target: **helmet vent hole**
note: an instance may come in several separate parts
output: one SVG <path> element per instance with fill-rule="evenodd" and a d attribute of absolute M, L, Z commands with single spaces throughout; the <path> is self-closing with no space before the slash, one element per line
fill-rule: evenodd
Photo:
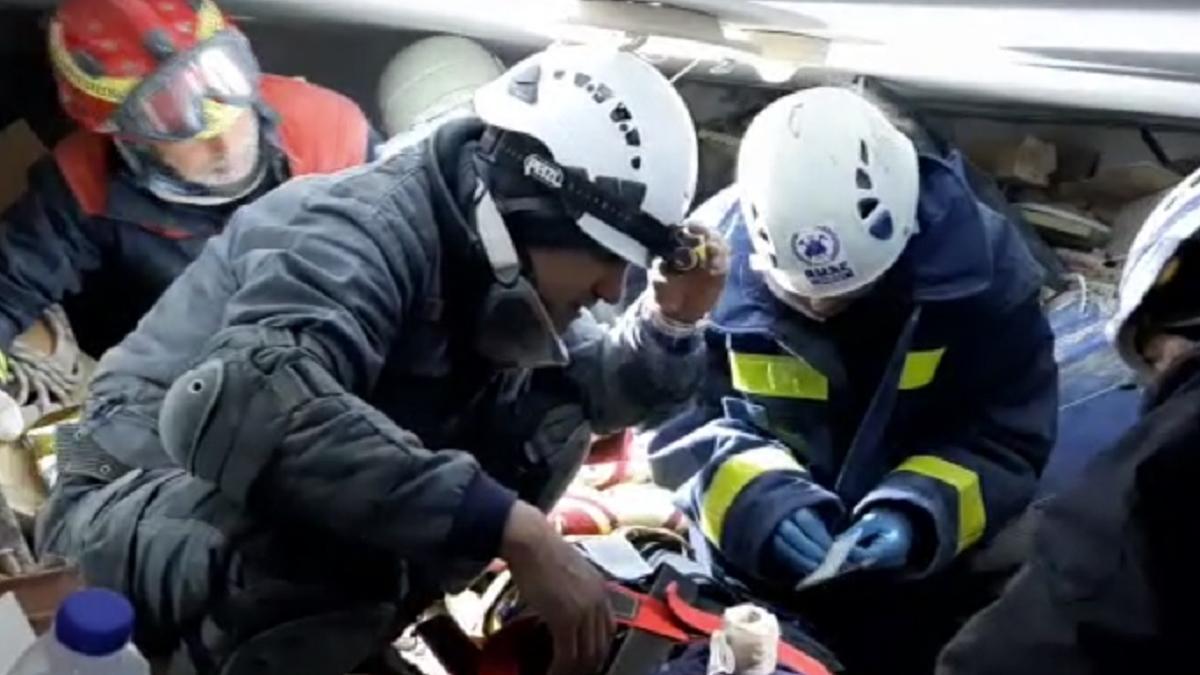
<path fill-rule="evenodd" d="M 636 156 L 632 158 L 631 163 L 632 168 L 636 170 L 640 170 L 642 162 L 641 156 Z"/>
<path fill-rule="evenodd" d="M 865 198 L 858 201 L 858 208 L 860 216 L 864 221 L 868 219 L 871 214 L 875 211 L 879 204 L 878 200 L 874 198 Z"/>
<path fill-rule="evenodd" d="M 533 65 L 514 76 L 508 85 L 508 93 L 522 102 L 532 105 L 538 103 L 538 85 L 541 73 L 540 65 Z"/>
<path fill-rule="evenodd" d="M 637 129 L 633 129 L 625 134 L 625 139 L 628 146 L 635 147 L 640 147 L 641 144 L 640 139 L 640 134 Z"/>
<path fill-rule="evenodd" d="M 603 84 L 599 84 L 596 88 L 593 94 L 593 100 L 597 103 L 603 103 L 608 100 L 613 96 L 613 92 L 610 88 Z"/>
<path fill-rule="evenodd" d="M 169 35 L 163 29 L 156 29 L 148 32 L 143 40 L 145 49 L 160 63 L 169 60 L 176 52 L 175 46 Z"/>
<path fill-rule="evenodd" d="M 630 180 L 624 180 L 606 176 L 599 176 L 594 181 L 595 185 L 626 206 L 636 209 L 641 208 L 647 192 L 647 186 L 642 182 Z"/>
<path fill-rule="evenodd" d="M 760 229 L 757 231 L 758 237 L 768 244 L 771 244 L 771 239 L 769 233 L 764 229 Z"/>
<path fill-rule="evenodd" d="M 894 232 L 894 225 L 890 212 L 885 209 L 879 215 L 871 225 L 869 229 L 870 234 L 875 238 L 882 241 L 886 241 L 890 239 Z"/>
<path fill-rule="evenodd" d="M 856 183 L 858 188 L 864 190 L 871 190 L 873 185 L 869 175 L 866 171 L 860 168 L 856 172 Z"/>
<path fill-rule="evenodd" d="M 870 160 L 868 148 L 866 143 L 864 140 L 860 140 L 860 157 L 861 161 L 864 166 L 868 166 L 870 164 Z"/>
<path fill-rule="evenodd" d="M 73 59 L 82 71 L 83 70 L 90 77 L 97 78 L 105 75 L 105 69 L 98 60 L 86 52 L 80 51 L 76 51 L 72 53 Z"/>
<path fill-rule="evenodd" d="M 769 256 L 770 263 L 773 268 L 778 268 L 779 266 L 778 259 L 776 255 L 772 253 Z"/>
<path fill-rule="evenodd" d="M 561 80 L 565 75 L 565 70 L 556 70 L 553 74 L 553 78 L 557 80 Z"/>
<path fill-rule="evenodd" d="M 610 114 L 610 118 L 613 122 L 617 123 L 629 121 L 633 118 L 625 105 L 622 103 L 616 106 Z"/>
<path fill-rule="evenodd" d="M 575 86 L 580 87 L 584 87 L 591 82 L 592 78 L 588 75 L 583 73 L 577 73 L 574 77 L 574 82 Z"/>

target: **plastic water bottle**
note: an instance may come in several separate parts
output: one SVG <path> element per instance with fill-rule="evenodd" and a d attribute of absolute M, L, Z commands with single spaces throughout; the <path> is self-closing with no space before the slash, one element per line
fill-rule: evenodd
<path fill-rule="evenodd" d="M 56 614 L 53 631 L 47 633 L 25 651 L 8 675 L 149 675 L 149 665 L 130 640 L 133 631 L 134 613 L 132 606 L 124 597 L 111 591 L 96 589 L 75 592 L 64 601 Z"/>

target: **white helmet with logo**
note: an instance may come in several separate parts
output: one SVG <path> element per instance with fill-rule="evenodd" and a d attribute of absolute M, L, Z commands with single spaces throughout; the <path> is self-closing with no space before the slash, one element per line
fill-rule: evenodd
<path fill-rule="evenodd" d="M 594 47 L 560 45 L 529 57 L 475 94 L 476 113 L 491 126 L 531 137 L 545 146 L 557 166 L 548 166 L 533 155 L 525 158 L 523 173 L 570 195 L 576 191 L 562 188 L 562 178 L 584 177 L 583 189 L 603 188 L 603 194 L 620 195 L 623 205 L 653 218 L 660 226 L 635 218 L 601 218 L 605 209 L 590 208 L 601 192 L 590 192 L 580 203 L 578 225 L 587 235 L 620 257 L 643 266 L 662 251 L 651 250 L 666 233 L 652 231 L 681 223 L 693 200 L 698 168 L 697 142 L 692 118 L 680 95 L 656 68 L 630 52 Z"/>
<path fill-rule="evenodd" d="M 800 91 L 772 102 L 753 121 L 743 139 L 739 153 L 737 181 L 740 200 L 755 251 L 752 264 L 785 291 L 802 297 L 821 298 L 851 294 L 874 282 L 894 264 L 918 228 L 916 216 L 919 190 L 918 158 L 912 142 L 888 121 L 880 110 L 848 89 L 820 87 Z"/>
<path fill-rule="evenodd" d="M 1151 367 L 1137 348 L 1135 315 L 1154 289 L 1162 287 L 1179 274 L 1179 252 L 1181 245 L 1200 236 L 1200 171 L 1196 171 L 1164 198 L 1147 218 L 1134 240 L 1120 280 L 1117 311 L 1106 327 L 1106 333 L 1126 363 L 1143 373 L 1148 373 Z M 1194 324 L 1198 317 L 1192 316 L 1188 322 Z M 1185 312 L 1190 308 L 1184 307 L 1178 309 Z"/>

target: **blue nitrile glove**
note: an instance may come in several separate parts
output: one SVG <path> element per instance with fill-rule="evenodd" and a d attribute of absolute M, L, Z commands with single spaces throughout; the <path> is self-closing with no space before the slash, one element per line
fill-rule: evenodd
<path fill-rule="evenodd" d="M 887 508 L 869 509 L 851 528 L 845 536 L 854 536 L 856 544 L 849 554 L 850 563 L 863 569 L 896 569 L 904 567 L 908 560 L 913 544 L 913 526 L 909 518 L 899 511 Z"/>
<path fill-rule="evenodd" d="M 782 521 L 776 529 L 770 540 L 770 548 L 775 564 L 798 579 L 804 578 L 820 565 L 826 556 L 832 544 L 832 538 L 826 525 L 816 511 L 811 508 L 803 508 L 796 511 Z"/>

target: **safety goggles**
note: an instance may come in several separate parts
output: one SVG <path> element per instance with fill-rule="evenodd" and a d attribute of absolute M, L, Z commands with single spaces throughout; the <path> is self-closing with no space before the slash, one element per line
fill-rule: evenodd
<path fill-rule="evenodd" d="M 260 76 L 259 67 L 246 38 L 237 31 L 227 29 L 189 51 L 178 55 L 137 86 L 122 103 L 112 120 L 117 134 L 138 140 L 177 141 L 214 138 L 228 131 L 240 116 L 257 99 Z"/>

